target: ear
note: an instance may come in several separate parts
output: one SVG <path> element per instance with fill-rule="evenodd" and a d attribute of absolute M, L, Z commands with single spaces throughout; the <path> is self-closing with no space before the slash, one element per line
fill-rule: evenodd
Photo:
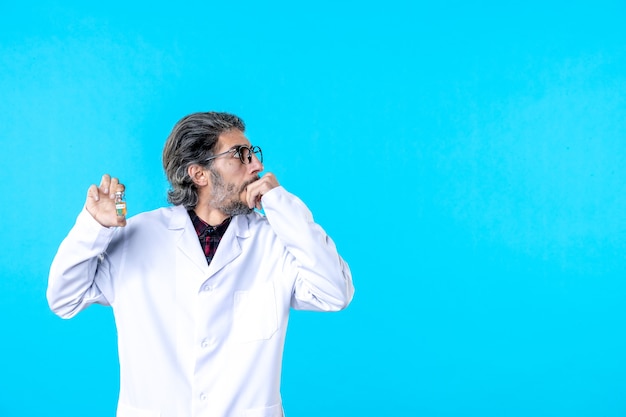
<path fill-rule="evenodd" d="M 193 164 L 188 167 L 188 174 L 196 186 L 201 187 L 206 186 L 209 182 L 208 173 L 206 169 L 201 166 L 197 164 Z"/>

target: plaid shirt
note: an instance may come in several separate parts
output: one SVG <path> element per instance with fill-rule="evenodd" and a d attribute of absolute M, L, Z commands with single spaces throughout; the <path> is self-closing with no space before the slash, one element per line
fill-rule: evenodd
<path fill-rule="evenodd" d="M 198 217 L 194 210 L 187 210 L 196 231 L 202 248 L 209 265 L 215 254 L 217 249 L 217 248 L 222 238 L 230 223 L 231 218 L 227 218 L 223 223 L 217 226 L 211 226 Z"/>

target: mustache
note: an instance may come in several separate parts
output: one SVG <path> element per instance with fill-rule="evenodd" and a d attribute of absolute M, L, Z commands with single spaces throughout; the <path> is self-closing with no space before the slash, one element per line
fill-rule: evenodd
<path fill-rule="evenodd" d="M 250 180 L 243 183 L 239 191 L 240 195 L 243 191 L 245 191 L 248 186 L 253 183 L 259 180 L 260 178 L 261 177 L 257 175 L 255 178 L 253 178 Z"/>

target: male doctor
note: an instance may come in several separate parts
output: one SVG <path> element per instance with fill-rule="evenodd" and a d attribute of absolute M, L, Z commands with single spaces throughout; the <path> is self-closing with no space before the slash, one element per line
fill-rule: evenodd
<path fill-rule="evenodd" d="M 118 333 L 120 372 L 120 388 L 117 417 L 283 417 L 280 389 L 281 362 L 290 307 L 303 310 L 336 311 L 347 307 L 354 293 L 350 270 L 323 229 L 313 221 L 312 215 L 302 201 L 285 190 L 270 172 L 258 177 L 263 170 L 261 149 L 247 141 L 243 120 L 228 113 L 209 112 L 187 115 L 175 125 L 164 147 L 163 165 L 171 187 L 167 198 L 173 206 L 143 213 L 128 219 L 115 213 L 114 191 L 125 188 L 117 179 L 104 174 L 99 186 L 93 185 L 88 189 L 86 203 L 73 228 L 61 244 L 51 266 L 47 296 L 50 308 L 62 318 L 70 318 L 93 303 L 112 306 Z M 263 208 L 264 216 L 253 210 Z"/>

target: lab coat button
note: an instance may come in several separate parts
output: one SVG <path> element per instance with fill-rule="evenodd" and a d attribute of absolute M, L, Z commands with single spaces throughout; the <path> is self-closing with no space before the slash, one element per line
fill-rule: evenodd
<path fill-rule="evenodd" d="M 200 395 L 200 400 L 202 401 L 206 401 L 207 397 L 206 394 L 202 393 Z"/>
<path fill-rule="evenodd" d="M 204 338 L 201 342 L 201 346 L 202 348 L 206 348 L 214 344 L 215 343 L 215 339 L 208 337 L 210 338 Z"/>
<path fill-rule="evenodd" d="M 203 287 L 203 291 L 207 292 L 212 291 L 213 287 L 212 286 L 207 284 Z"/>

